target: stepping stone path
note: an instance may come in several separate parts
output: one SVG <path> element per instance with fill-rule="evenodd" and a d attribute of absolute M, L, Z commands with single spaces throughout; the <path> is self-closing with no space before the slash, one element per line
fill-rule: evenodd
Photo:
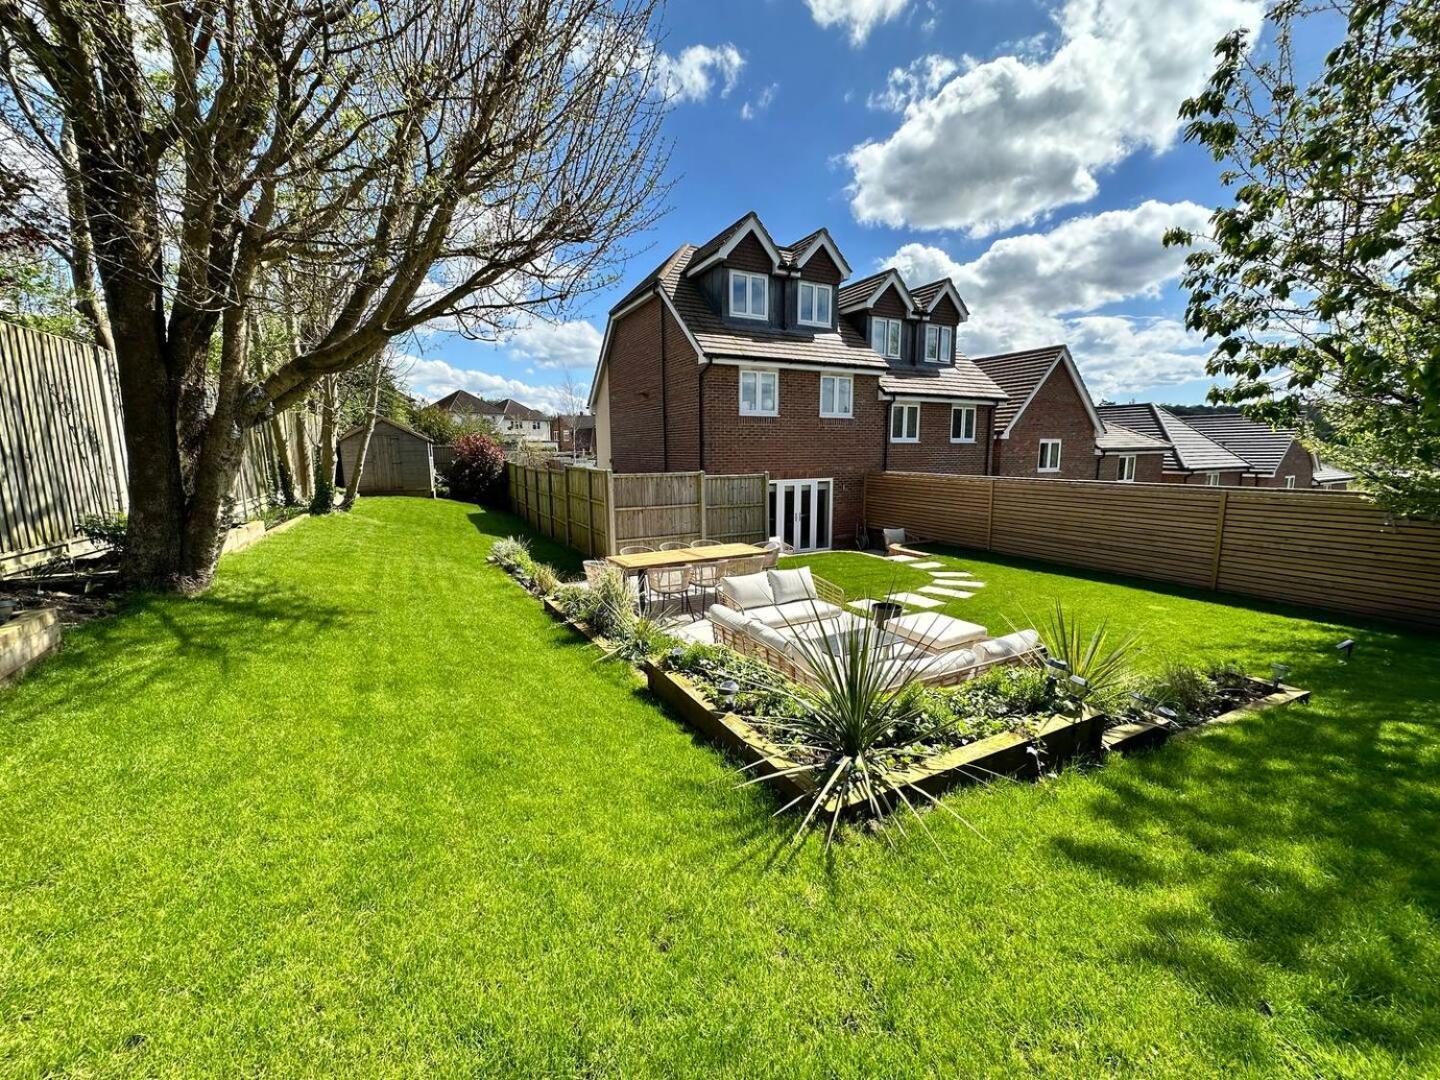
<path fill-rule="evenodd" d="M 931 571 L 931 576 L 937 579 L 968 579 L 972 577 L 971 573 L 958 571 Z"/>
<path fill-rule="evenodd" d="M 917 556 L 901 555 L 889 556 L 889 561 L 901 563 L 911 563 L 916 561 Z"/>
<path fill-rule="evenodd" d="M 944 566 L 944 564 L 938 561 L 925 561 L 921 562 L 913 562 L 910 568 L 920 570 L 928 570 Z"/>
<path fill-rule="evenodd" d="M 916 593 L 905 593 L 893 594 L 887 598 L 895 602 L 926 609 L 942 606 L 945 601 Z"/>
<path fill-rule="evenodd" d="M 941 585 L 927 585 L 921 587 L 919 591 L 924 593 L 960 599 L 969 599 L 974 593 L 959 590 L 954 588 L 945 587 Z"/>

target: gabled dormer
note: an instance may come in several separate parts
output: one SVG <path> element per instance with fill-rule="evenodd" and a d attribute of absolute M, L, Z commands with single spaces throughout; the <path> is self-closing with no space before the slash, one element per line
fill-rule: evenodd
<path fill-rule="evenodd" d="M 718 313 L 726 319 L 744 325 L 783 326 L 784 290 L 784 257 L 757 215 L 751 212 L 698 248 L 685 275 L 695 279 Z"/>
<path fill-rule="evenodd" d="M 822 333 L 835 331 L 838 325 L 838 307 L 836 294 L 842 281 L 850 275 L 851 268 L 826 229 L 821 228 L 783 249 L 787 278 L 785 290 L 786 308 L 785 312 L 786 326 L 799 332 Z"/>
<path fill-rule="evenodd" d="M 954 365 L 956 332 L 959 325 L 968 319 L 968 310 L 953 282 L 947 277 L 915 288 L 911 294 L 919 312 L 920 326 L 917 332 L 918 361 L 923 364 Z"/>
<path fill-rule="evenodd" d="M 839 290 L 839 310 L 865 338 L 877 354 L 894 364 L 908 364 L 916 361 L 916 332 L 921 312 L 912 295 L 897 272 L 888 268 Z"/>

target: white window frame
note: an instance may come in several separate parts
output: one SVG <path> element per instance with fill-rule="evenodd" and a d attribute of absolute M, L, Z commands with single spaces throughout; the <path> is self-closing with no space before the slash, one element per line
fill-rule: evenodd
<path fill-rule="evenodd" d="M 899 359 L 903 352 L 903 320 L 877 316 L 872 316 L 871 339 L 871 346 L 878 354 L 888 359 Z M 876 348 L 875 344 L 876 332 L 884 327 L 884 337 L 883 348 Z M 890 331 L 891 327 L 897 328 L 894 335 L 895 341 L 895 351 L 890 353 Z"/>
<path fill-rule="evenodd" d="M 924 356 L 925 363 L 940 364 L 952 363 L 954 354 L 953 332 L 951 327 L 935 324 L 927 324 L 925 337 Z M 935 347 L 932 357 L 932 342 Z"/>
<path fill-rule="evenodd" d="M 898 403 L 892 403 L 889 419 L 889 442 L 894 443 L 901 443 L 912 444 L 920 442 L 920 404 Z M 897 415 L 908 415 L 913 413 L 914 419 L 914 435 L 897 437 L 895 433 L 895 420 Z M 902 420 L 901 427 L 903 433 L 910 425 Z"/>
<path fill-rule="evenodd" d="M 1220 486 L 1220 472 L 1212 471 L 1205 473 L 1205 486 Z"/>
<path fill-rule="evenodd" d="M 774 417 L 779 415 L 779 371 L 774 369 L 747 369 L 740 370 L 737 382 L 738 388 L 738 406 L 740 415 L 745 416 Z M 773 380 L 774 389 L 773 393 L 774 409 L 766 411 L 761 406 L 763 399 L 763 376 Z M 745 402 L 745 386 L 747 377 L 753 381 L 755 386 L 754 395 L 755 409 L 747 409 Z"/>
<path fill-rule="evenodd" d="M 978 429 L 978 412 L 975 405 L 954 405 L 951 410 L 950 433 L 950 443 L 955 444 L 972 444 L 976 442 L 976 433 Z M 955 437 L 955 419 L 956 413 L 969 413 L 969 425 L 962 424 L 962 432 L 967 425 L 970 432 L 969 437 Z"/>
<path fill-rule="evenodd" d="M 1059 439 L 1040 439 L 1039 444 L 1037 467 L 1037 473 L 1057 473 L 1061 471 L 1061 458 L 1063 441 Z M 1047 466 L 1043 463 L 1047 460 L 1047 449 L 1050 445 L 1054 447 L 1054 466 Z"/>
<path fill-rule="evenodd" d="M 757 320 L 769 320 L 768 308 L 770 284 L 768 275 L 740 270 L 730 269 L 728 280 L 730 313 L 733 317 Z M 757 312 L 749 310 L 753 284 L 757 280 L 762 281 L 763 310 Z M 746 310 L 737 310 L 735 306 L 734 284 L 737 278 L 745 279 Z"/>
<path fill-rule="evenodd" d="M 797 321 L 801 325 L 828 329 L 832 324 L 830 319 L 833 312 L 833 291 L 831 285 L 801 281 L 797 298 Z M 807 289 L 812 291 L 812 313 L 818 312 L 819 299 L 822 294 L 825 298 L 826 318 L 820 319 L 812 314 L 812 318 L 806 319 L 803 314 L 804 295 Z"/>
<path fill-rule="evenodd" d="M 1296 486 L 1296 476 L 1293 474 L 1287 474 L 1284 478 L 1284 487 L 1287 489 L 1294 489 Z"/>
<path fill-rule="evenodd" d="M 1117 462 L 1117 482 L 1134 483 L 1137 461 L 1137 456 L 1133 454 L 1118 455 Z"/>
<path fill-rule="evenodd" d="M 853 419 L 854 413 L 854 398 L 853 377 L 846 375 L 823 375 L 820 377 L 819 414 L 820 418 Z M 826 411 L 824 402 L 825 394 L 825 386 L 827 382 L 833 383 L 832 401 L 838 406 L 840 397 L 839 392 L 841 384 L 845 385 L 845 411 L 834 410 Z"/>

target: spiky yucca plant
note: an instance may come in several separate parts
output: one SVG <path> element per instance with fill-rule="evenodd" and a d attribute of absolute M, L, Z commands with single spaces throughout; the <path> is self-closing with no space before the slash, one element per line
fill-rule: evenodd
<path fill-rule="evenodd" d="M 1139 645 L 1139 636 L 1133 633 L 1112 640 L 1107 620 L 1102 619 L 1087 638 L 1077 617 L 1067 612 L 1063 604 L 1056 600 L 1052 614 L 1041 632 L 1049 657 L 1066 663 L 1070 674 L 1085 680 L 1083 689 L 1072 683 L 1065 688 L 1072 697 L 1104 706 L 1110 704 L 1125 688 L 1132 676 L 1131 661 Z"/>
<path fill-rule="evenodd" d="M 751 778 L 746 785 L 789 776 L 809 778 L 812 787 L 776 811 L 782 813 L 807 799 L 811 800 L 794 838 L 797 843 L 810 827 L 830 816 L 824 842 L 828 851 L 844 808 L 858 795 L 864 812 L 874 819 L 903 806 L 930 835 L 906 789 L 936 805 L 943 805 L 926 791 L 905 781 L 902 774 L 914 761 L 909 748 L 936 735 L 941 726 L 928 717 L 921 698 L 897 680 L 897 664 L 883 652 L 880 633 L 870 620 L 850 620 L 819 641 L 803 633 L 793 636 L 812 681 L 791 682 L 768 670 L 757 679 L 760 688 L 792 698 L 796 708 L 785 718 L 755 718 L 751 721 L 797 765 L 768 776 Z"/>

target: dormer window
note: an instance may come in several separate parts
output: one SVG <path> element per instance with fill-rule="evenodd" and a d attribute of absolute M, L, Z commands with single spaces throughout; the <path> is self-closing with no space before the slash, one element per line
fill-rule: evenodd
<path fill-rule="evenodd" d="M 925 345 L 925 361 L 931 363 L 947 364 L 953 362 L 953 332 L 952 327 L 933 325 L 926 326 Z"/>
<path fill-rule="evenodd" d="M 799 286 L 799 303 L 798 320 L 801 325 L 829 328 L 831 324 L 831 309 L 832 291 L 831 286 L 802 281 Z"/>
<path fill-rule="evenodd" d="M 730 312 L 732 316 L 760 320 L 768 319 L 769 280 L 768 275 L 730 270 Z"/>
<path fill-rule="evenodd" d="M 872 317 L 872 349 L 885 358 L 897 359 L 901 357 L 902 320 Z"/>

